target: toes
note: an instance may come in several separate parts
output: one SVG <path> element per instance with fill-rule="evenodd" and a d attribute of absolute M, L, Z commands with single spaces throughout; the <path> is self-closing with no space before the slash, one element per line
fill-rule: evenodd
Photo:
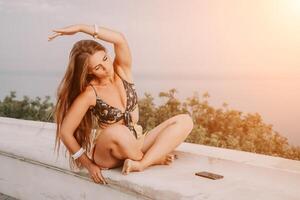
<path fill-rule="evenodd" d="M 128 175 L 131 169 L 131 160 L 127 159 L 126 159 L 124 163 L 124 169 L 123 173 L 124 175 Z"/>
<path fill-rule="evenodd" d="M 172 163 L 176 157 L 176 155 L 171 154 L 169 155 L 168 156 L 166 160 L 166 164 L 168 165 Z"/>
<path fill-rule="evenodd" d="M 127 158 L 124 162 L 122 170 L 122 174 L 126 175 L 127 172 L 129 167 L 128 163 L 129 165 Z"/>
<path fill-rule="evenodd" d="M 165 160 L 168 161 L 174 160 L 170 157 L 169 157 Z"/>
<path fill-rule="evenodd" d="M 175 159 L 175 155 L 170 155 L 166 158 L 169 160 L 174 160 Z"/>
<path fill-rule="evenodd" d="M 128 170 L 126 170 L 128 169 L 124 170 L 123 175 L 127 175 L 128 174 Z"/>

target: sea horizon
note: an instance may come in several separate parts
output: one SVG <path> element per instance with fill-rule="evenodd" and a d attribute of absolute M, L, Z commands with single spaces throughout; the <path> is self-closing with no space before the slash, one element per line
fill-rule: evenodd
<path fill-rule="evenodd" d="M 300 78 L 294 78 L 244 79 L 214 78 L 206 79 L 202 77 L 198 79 L 189 79 L 186 77 L 179 79 L 173 76 L 158 76 L 146 77 L 139 74 L 134 74 L 134 79 L 139 98 L 143 98 L 146 92 L 151 94 L 154 98 L 154 102 L 156 106 L 164 103 L 163 99 L 158 97 L 159 92 L 165 92 L 174 88 L 178 91 L 175 95 L 182 103 L 186 98 L 194 96 L 195 92 L 201 97 L 204 93 L 208 92 L 210 96 L 208 100 L 209 104 L 216 108 L 220 108 L 225 101 L 228 105 L 228 108 L 237 110 L 246 113 L 259 113 L 266 124 L 272 124 L 275 131 L 279 132 L 282 136 L 287 137 L 290 144 L 300 146 L 300 126 L 297 120 L 300 118 L 300 108 L 297 103 L 300 102 Z M 2 101 L 5 96 L 8 96 L 10 91 L 16 91 L 16 99 L 22 99 L 25 95 L 31 98 L 39 97 L 43 99 L 47 96 L 50 96 L 50 101 L 54 103 L 56 95 L 56 90 L 61 79 L 65 73 L 61 70 L 44 71 L 32 70 L 15 71 L 11 70 L 0 70 L 0 83 L 2 86 L 0 89 L 0 100 Z"/>

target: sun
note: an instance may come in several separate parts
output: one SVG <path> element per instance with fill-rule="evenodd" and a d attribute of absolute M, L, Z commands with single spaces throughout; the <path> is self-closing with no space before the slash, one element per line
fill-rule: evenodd
<path fill-rule="evenodd" d="M 297 17 L 299 20 L 300 16 L 300 0 L 277 0 L 277 7 L 279 12 L 282 11 L 284 15 L 288 16 L 289 17 Z"/>

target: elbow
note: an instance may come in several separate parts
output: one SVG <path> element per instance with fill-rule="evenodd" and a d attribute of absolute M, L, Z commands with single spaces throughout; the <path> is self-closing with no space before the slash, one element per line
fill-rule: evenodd
<path fill-rule="evenodd" d="M 65 139 L 65 134 L 63 132 L 59 132 L 58 136 L 63 143 Z"/>
<path fill-rule="evenodd" d="M 62 138 L 65 136 L 65 132 L 63 127 L 61 127 L 59 133 L 58 131 L 58 135 L 61 139 Z"/>
<path fill-rule="evenodd" d="M 58 134 L 59 138 L 64 142 L 67 137 L 69 137 L 69 134 L 67 134 L 71 132 L 67 130 L 66 131 L 63 127 Z"/>
<path fill-rule="evenodd" d="M 119 44 L 125 43 L 126 42 L 126 38 L 124 34 L 120 32 L 118 32 L 118 38 L 116 43 Z"/>
<path fill-rule="evenodd" d="M 126 39 L 124 34 L 122 32 L 118 32 L 120 39 L 125 40 Z"/>

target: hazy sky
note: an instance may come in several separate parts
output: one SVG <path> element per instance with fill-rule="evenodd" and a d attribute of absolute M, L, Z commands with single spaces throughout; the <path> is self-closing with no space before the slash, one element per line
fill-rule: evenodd
<path fill-rule="evenodd" d="M 132 53 L 133 61 L 133 73 L 145 76 L 158 76 L 163 74 L 182 75 L 189 77 L 263 77 L 300 77 L 300 1 L 296 0 L 192 0 L 181 1 L 153 0 L 149 1 L 131 0 L 111 0 L 107 1 L 93 0 L 86 1 L 28 0 L 0 0 L 0 22 L 1 26 L 0 37 L 0 70 L 9 69 L 22 70 L 33 69 L 42 71 L 47 70 L 65 70 L 70 49 L 75 42 L 81 39 L 93 38 L 81 32 L 74 36 L 66 36 L 55 38 L 52 42 L 47 41 L 52 29 L 79 23 L 91 24 L 96 23 L 101 26 L 120 31 L 126 36 Z M 114 57 L 112 45 L 101 40 L 97 40 L 108 48 L 112 57 Z"/>

